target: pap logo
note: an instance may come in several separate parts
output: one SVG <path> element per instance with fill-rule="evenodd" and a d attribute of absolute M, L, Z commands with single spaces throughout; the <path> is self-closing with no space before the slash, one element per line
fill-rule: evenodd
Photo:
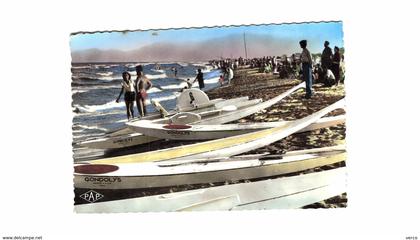
<path fill-rule="evenodd" d="M 80 194 L 80 199 L 81 198 L 91 203 L 93 203 L 104 197 L 105 196 L 92 190 L 89 191 L 81 195 Z"/>

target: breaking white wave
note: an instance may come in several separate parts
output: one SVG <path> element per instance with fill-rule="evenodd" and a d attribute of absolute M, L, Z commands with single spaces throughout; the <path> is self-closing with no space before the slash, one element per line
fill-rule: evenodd
<path fill-rule="evenodd" d="M 121 85 L 119 84 L 114 84 L 112 85 L 108 85 L 100 86 L 96 85 L 92 86 L 80 86 L 74 87 L 72 88 L 72 92 L 73 94 L 78 93 L 89 92 L 87 91 L 93 90 L 97 90 L 112 89 L 121 88 Z"/>
<path fill-rule="evenodd" d="M 205 79 L 204 78 L 204 82 L 207 83 L 217 83 L 219 81 L 219 77 L 213 77 L 215 78 Z"/>
<path fill-rule="evenodd" d="M 72 92 L 72 94 L 81 93 L 87 92 L 90 90 L 82 89 L 73 89 Z"/>
<path fill-rule="evenodd" d="M 152 69 L 150 70 L 154 72 L 165 73 L 165 70 L 161 69 L 157 70 L 158 69 Z"/>
<path fill-rule="evenodd" d="M 146 77 L 151 80 L 157 79 L 161 79 L 169 77 L 165 74 L 167 73 L 162 73 L 164 74 L 152 75 L 146 74 Z"/>
<path fill-rule="evenodd" d="M 149 74 L 145 74 L 146 77 L 151 80 L 157 79 L 161 79 L 169 77 L 165 74 L 167 73 L 163 73 L 161 74 L 153 75 Z M 134 76 L 134 80 L 136 78 L 137 74 L 135 71 L 131 71 L 129 72 L 132 76 L 132 80 L 133 78 Z"/>
<path fill-rule="evenodd" d="M 160 88 L 167 90 L 178 90 L 184 87 L 184 86 L 188 86 L 187 85 L 186 83 L 182 83 L 180 84 L 174 84 L 163 86 Z"/>
<path fill-rule="evenodd" d="M 80 124 L 76 124 L 72 127 L 84 129 L 95 130 L 108 131 L 108 129 L 97 126 L 89 126 Z M 74 130 L 77 131 L 79 130 Z"/>
<path fill-rule="evenodd" d="M 129 68 L 133 68 L 137 66 L 138 65 L 142 65 L 144 67 L 148 65 L 152 65 L 153 64 L 154 66 L 154 63 L 153 63 L 147 62 L 149 63 L 133 63 L 125 64 L 124 66 Z"/>
<path fill-rule="evenodd" d="M 95 74 L 102 76 L 109 76 L 113 75 L 113 72 L 111 71 L 103 73 L 100 72 Z"/>
<path fill-rule="evenodd" d="M 170 95 L 168 96 L 161 97 L 155 98 L 153 98 L 152 100 L 160 102 L 174 99 L 177 97 L 174 95 Z M 150 100 L 151 100 L 149 97 L 146 101 L 146 105 L 147 105 L 151 104 Z"/>
<path fill-rule="evenodd" d="M 151 88 L 151 89 L 147 91 L 147 93 L 151 93 L 162 92 L 162 90 L 169 91 L 171 90 L 178 91 L 183 88 L 187 86 L 187 83 L 182 83 L 178 84 L 174 84 L 163 86 L 156 87 L 156 86 Z"/>
<path fill-rule="evenodd" d="M 125 108 L 125 104 L 124 99 L 121 99 L 119 103 L 118 103 L 114 100 L 101 105 L 84 105 L 86 106 L 80 105 L 74 105 L 74 110 L 72 111 L 77 111 L 81 113 L 100 113 L 106 111 L 108 111 L 114 109 Z M 154 98 L 152 99 L 160 102 L 175 99 L 176 97 L 175 95 L 171 95 L 170 96 L 166 96 Z M 146 100 L 146 105 L 147 105 L 151 104 L 149 99 Z"/>
<path fill-rule="evenodd" d="M 118 104 L 115 100 L 114 100 L 104 104 L 100 105 L 89 105 L 81 106 L 83 105 L 77 106 L 77 107 L 81 113 L 91 113 L 103 111 L 117 108 L 121 108 L 125 107 L 125 103 L 123 99 L 122 98 Z"/>
<path fill-rule="evenodd" d="M 197 67 L 205 67 L 207 63 L 205 62 L 197 62 L 195 63 L 190 64 Z"/>
<path fill-rule="evenodd" d="M 99 80 L 105 81 L 109 81 L 122 80 L 122 76 L 121 78 L 117 77 L 109 76 L 103 76 L 96 78 Z"/>
<path fill-rule="evenodd" d="M 88 66 L 73 66 L 70 68 L 75 69 L 88 69 L 92 67 Z"/>
<path fill-rule="evenodd" d="M 177 64 L 181 66 L 186 67 L 190 64 L 189 63 L 181 62 L 177 62 Z"/>

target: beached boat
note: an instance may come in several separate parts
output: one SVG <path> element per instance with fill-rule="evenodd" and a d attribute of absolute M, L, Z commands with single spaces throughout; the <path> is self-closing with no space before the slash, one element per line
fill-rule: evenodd
<path fill-rule="evenodd" d="M 177 211 L 223 210 L 262 209 L 299 208 L 346 192 L 346 167 L 336 169 L 288 177 L 279 178 L 239 184 L 233 184 L 215 187 L 185 191 L 144 197 L 76 205 L 75 212 L 80 213 L 107 213 L 140 212 Z"/>
<path fill-rule="evenodd" d="M 176 124 L 171 123 L 173 122 L 160 123 L 144 120 L 143 121 L 139 121 L 127 123 L 131 129 L 146 136 L 162 139 L 179 140 L 207 140 L 224 138 L 248 133 L 270 128 L 291 125 L 293 121 L 261 122 L 253 123 L 245 122 L 247 123 L 216 125 L 208 125 Z M 322 128 L 330 127 L 345 122 L 345 115 L 330 117 L 325 117 L 313 123 L 307 127 L 298 131 L 299 132 L 311 131 Z"/>
<path fill-rule="evenodd" d="M 236 155 L 250 151 L 270 144 L 288 136 L 306 127 L 315 122 L 328 113 L 336 109 L 344 107 L 344 98 L 335 103 L 315 113 L 301 119 L 295 121 L 291 124 L 287 126 L 282 126 L 236 136 L 193 144 L 155 151 L 146 152 L 121 156 L 88 161 L 87 162 L 91 164 L 113 164 L 126 163 L 147 162 L 171 160 L 205 159 L 209 159 L 227 157 Z"/>
<path fill-rule="evenodd" d="M 221 101 L 212 105 L 213 109 L 202 109 L 205 107 L 209 107 L 208 102 L 208 97 L 202 91 L 199 95 L 196 89 L 189 89 L 183 92 L 177 100 L 177 105 L 179 110 L 190 112 L 181 112 L 171 116 L 161 119 L 152 120 L 152 123 L 162 123 L 185 124 L 199 125 L 208 124 L 221 124 L 231 122 L 253 114 L 266 108 L 270 107 L 297 90 L 304 87 L 304 82 L 275 97 L 264 102 L 260 99 L 249 100 L 245 97 Z M 85 141 L 79 145 L 90 148 L 111 149 L 133 146 L 155 141 L 161 139 L 155 137 L 145 136 L 141 133 L 137 133 L 131 129 L 123 129 L 104 137 Z M 144 120 L 129 121 L 127 126 L 136 125 L 141 125 Z M 201 109 L 197 112 L 192 112 L 195 109 Z"/>
<path fill-rule="evenodd" d="M 96 189 L 132 189 L 176 186 L 180 185 L 223 182 L 267 177 L 296 172 L 344 161 L 346 157 L 344 146 L 337 146 L 336 148 L 316 149 L 305 153 L 291 152 L 283 155 L 241 156 L 236 157 L 206 160 L 181 161 L 175 162 L 173 161 L 123 164 L 107 165 L 87 165 L 81 164 L 75 166 L 74 185 L 77 188 Z M 103 171 L 103 173 L 91 174 L 96 171 Z"/>
<path fill-rule="evenodd" d="M 208 114 L 212 112 L 216 112 L 226 106 L 233 105 L 231 106 L 241 105 L 245 102 L 248 102 L 248 97 L 242 97 L 230 99 L 220 99 L 209 100 L 206 94 L 200 90 L 196 89 L 190 89 L 185 91 L 178 96 L 177 105 L 176 109 L 171 111 L 166 111 L 157 101 L 151 101 L 157 109 L 159 113 L 153 113 L 141 118 L 142 119 L 137 118 L 129 122 L 133 122 L 143 120 L 155 120 L 176 115 L 182 111 L 200 114 L 201 113 Z M 100 137 L 90 138 L 84 140 L 84 141 L 76 143 L 77 146 L 95 149 L 112 149 L 128 147 L 142 144 L 158 140 L 159 139 L 144 136 L 126 127 L 107 133 Z M 190 92 L 195 101 L 188 100 L 185 96 L 190 96 Z M 257 100 L 250 100 L 254 102 Z"/>

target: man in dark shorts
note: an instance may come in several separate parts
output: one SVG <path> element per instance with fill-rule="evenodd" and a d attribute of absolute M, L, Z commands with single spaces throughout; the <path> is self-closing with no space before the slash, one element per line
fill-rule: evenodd
<path fill-rule="evenodd" d="M 205 87 L 204 82 L 203 74 L 201 70 L 202 69 L 198 69 L 198 73 L 194 81 L 194 82 L 197 81 L 198 81 L 199 85 L 199 88 L 202 89 Z"/>
<path fill-rule="evenodd" d="M 324 49 L 321 56 L 321 65 L 322 69 L 326 70 L 327 69 L 331 69 L 332 59 L 332 54 L 333 56 L 332 50 L 329 46 L 329 42 L 327 41 L 325 41 L 324 45 Z"/>

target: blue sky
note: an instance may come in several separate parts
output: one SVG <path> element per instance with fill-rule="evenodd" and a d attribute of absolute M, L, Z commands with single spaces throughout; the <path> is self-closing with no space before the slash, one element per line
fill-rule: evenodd
<path fill-rule="evenodd" d="M 71 48 L 72 52 L 96 48 L 96 49 L 107 50 L 113 49 L 118 50 L 132 50 L 154 43 L 162 42 L 173 43 L 200 42 L 210 40 L 214 38 L 221 38 L 229 35 L 242 34 L 270 35 L 273 37 L 298 41 L 302 39 L 307 39 L 309 48 L 313 52 L 320 52 L 323 48 L 322 44 L 317 44 L 317 46 L 311 46 L 311 42 L 328 40 L 331 47 L 336 46 L 343 47 L 343 34 L 341 22 L 329 22 L 327 23 L 314 23 L 292 24 L 267 25 L 251 26 L 229 27 L 200 28 L 194 29 L 175 29 L 151 31 L 153 30 L 130 32 L 124 33 L 118 32 L 102 33 L 82 34 L 72 35 L 70 41 Z"/>

